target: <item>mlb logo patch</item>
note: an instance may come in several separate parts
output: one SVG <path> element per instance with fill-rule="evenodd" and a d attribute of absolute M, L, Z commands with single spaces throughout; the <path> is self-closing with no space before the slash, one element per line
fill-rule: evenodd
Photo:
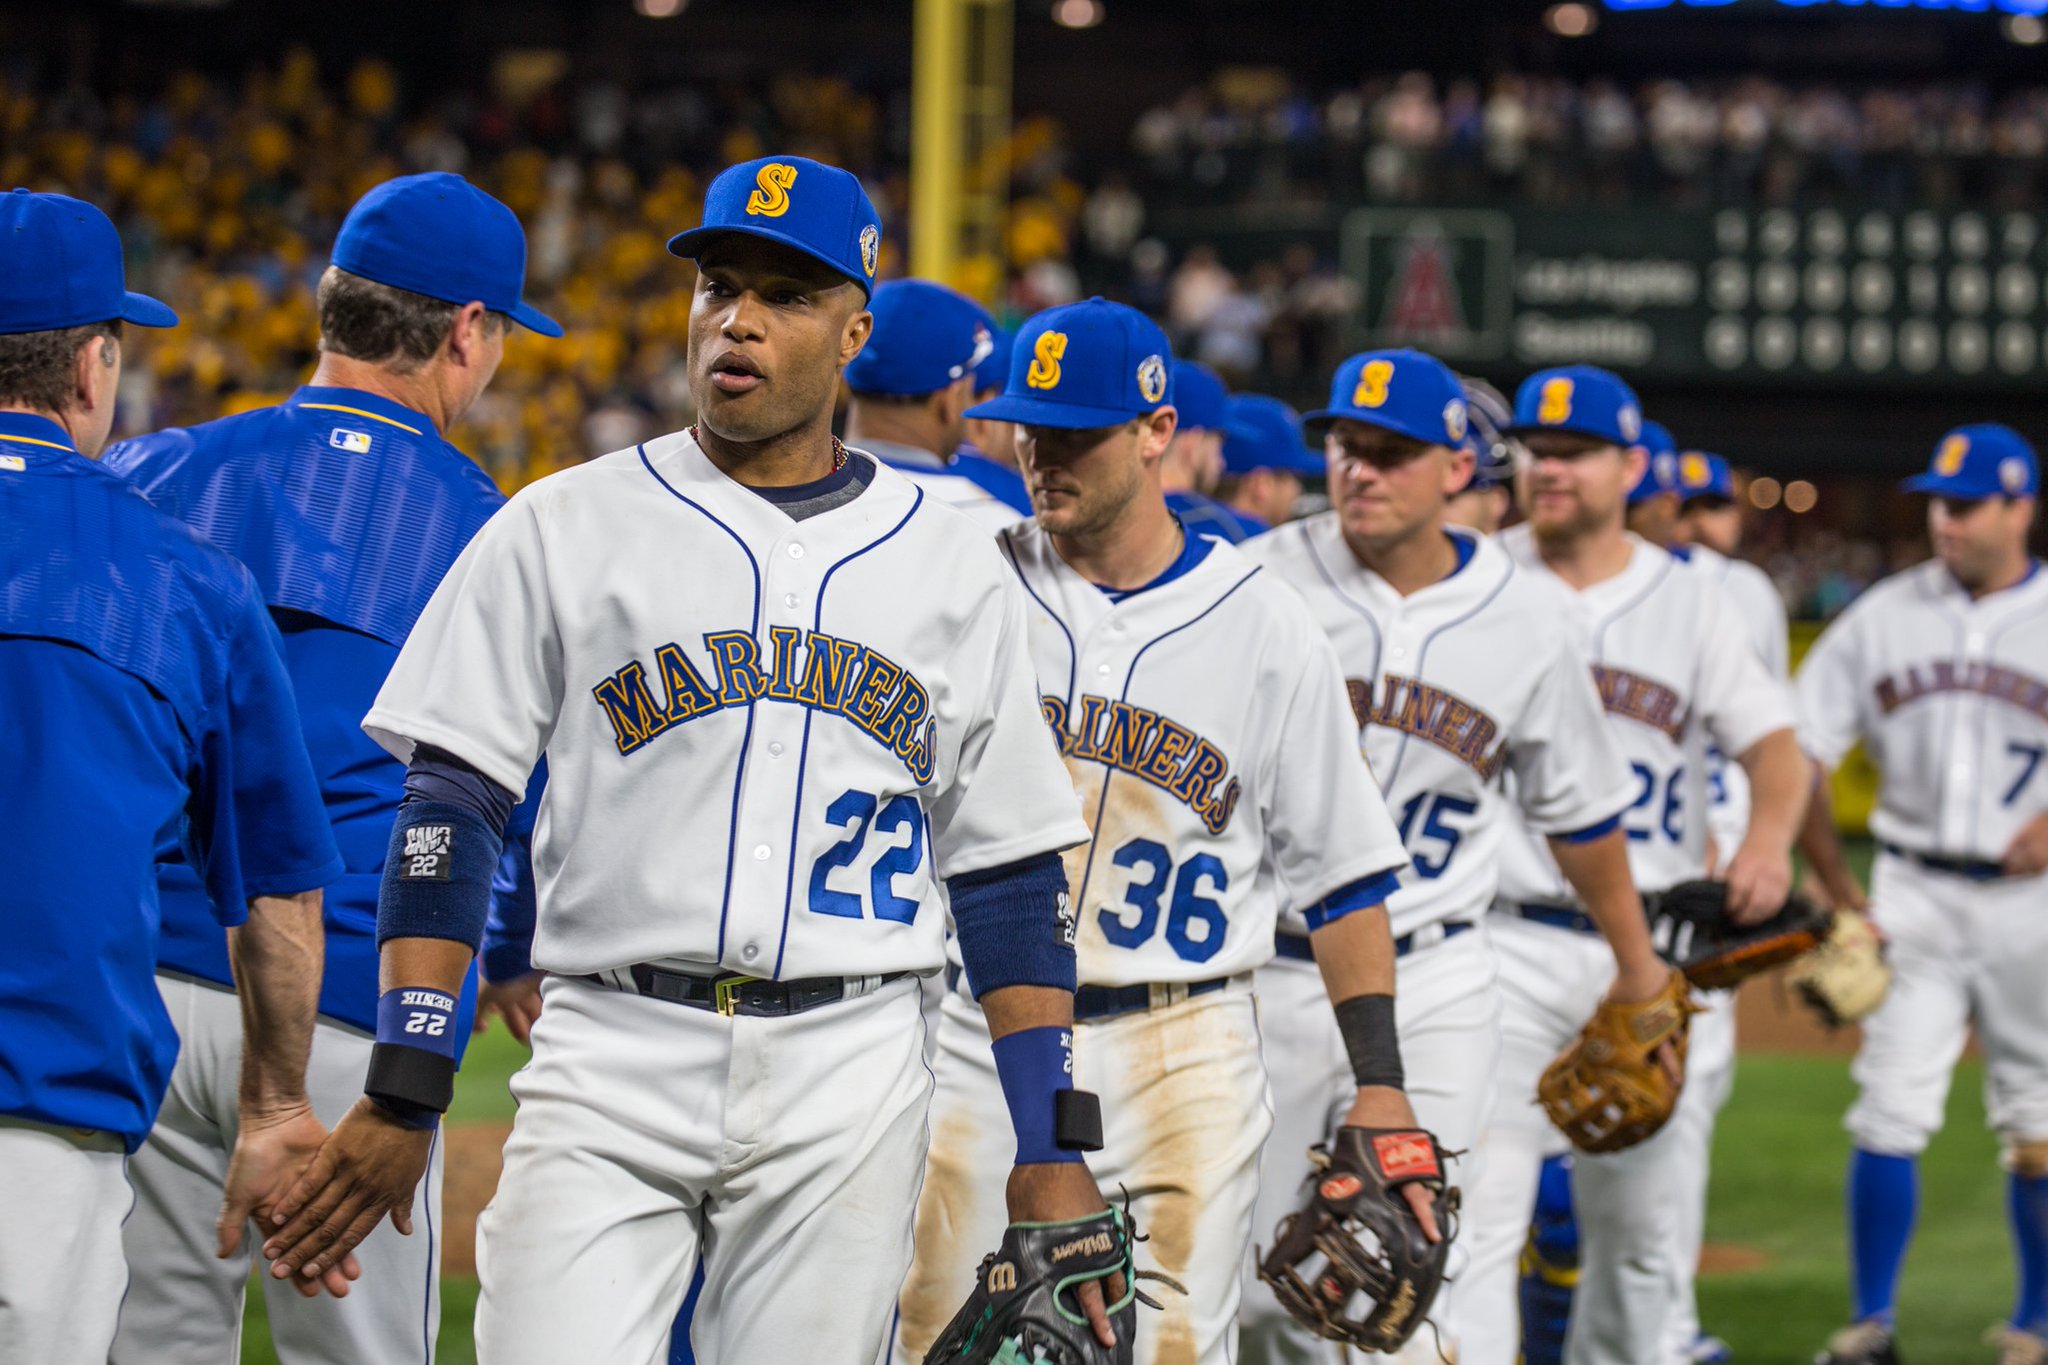
<path fill-rule="evenodd" d="M 330 434 L 330 446 L 351 453 L 359 454 L 366 453 L 371 449 L 372 439 L 367 433 L 345 428 L 334 428 Z"/>
<path fill-rule="evenodd" d="M 450 879 L 452 856 L 452 825 L 414 825 L 405 830 L 402 878 L 410 880 L 427 879 L 446 881 Z"/>
<path fill-rule="evenodd" d="M 25 459 L 19 456 L 11 455 L 0 455 L 0 470 L 14 471 L 18 472 L 25 470 Z"/>

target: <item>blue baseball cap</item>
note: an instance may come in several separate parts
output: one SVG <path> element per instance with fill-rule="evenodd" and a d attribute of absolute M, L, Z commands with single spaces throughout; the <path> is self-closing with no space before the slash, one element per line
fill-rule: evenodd
<path fill-rule="evenodd" d="M 2001 424 L 1984 423 L 1962 426 L 1946 434 L 1936 448 L 1928 471 L 1901 484 L 1905 491 L 1968 500 L 2036 495 L 2039 488 L 2038 465 L 2034 450 L 2021 434 Z"/>
<path fill-rule="evenodd" d="M 1735 502 L 1735 493 L 1731 467 L 1726 459 L 1718 455 L 1699 451 L 1686 451 L 1679 457 L 1677 486 L 1682 499 L 1688 502 L 1707 499 Z"/>
<path fill-rule="evenodd" d="M 1021 326 L 1014 341 L 1010 372 L 1002 395 L 968 409 L 966 416 L 1057 428 L 1082 429 L 1115 425 L 1172 403 L 1172 358 L 1165 332 L 1136 309 L 1097 297 L 1040 312 Z"/>
<path fill-rule="evenodd" d="M 734 232 L 765 238 L 800 252 L 844 274 L 871 296 L 879 259 L 881 226 L 879 215 L 857 177 L 843 169 L 798 156 L 778 155 L 744 162 L 722 171 L 707 189 L 700 226 L 675 235 L 668 243 L 670 253 L 697 260 L 707 242 L 721 233 Z"/>
<path fill-rule="evenodd" d="M 1643 474 L 1630 489 L 1627 495 L 1627 505 L 1632 507 L 1677 490 L 1679 460 L 1675 440 L 1664 425 L 1651 421 L 1642 421 L 1640 437 L 1632 444 L 1644 450 L 1647 458 Z"/>
<path fill-rule="evenodd" d="M 522 228 L 512 209 L 458 175 L 437 172 L 398 177 L 373 187 L 349 210 L 335 241 L 330 262 L 338 269 L 385 285 L 460 305 L 476 300 L 542 336 L 562 337 L 562 326 L 522 299 L 528 245 Z"/>
<path fill-rule="evenodd" d="M 1302 417 L 1303 426 L 1317 428 L 1339 419 L 1363 422 L 1431 445 L 1462 446 L 1469 430 L 1470 414 L 1465 389 L 1457 375 L 1436 358 L 1412 349 L 1366 351 L 1344 360 L 1333 377 L 1328 406 Z"/>
<path fill-rule="evenodd" d="M 177 325 L 178 314 L 155 298 L 127 290 L 121 243 L 112 221 L 96 206 L 68 196 L 18 189 L 0 199 L 0 335 L 42 332 L 118 320 L 155 328 Z"/>
<path fill-rule="evenodd" d="M 1511 435 L 1552 429 L 1586 436 L 1624 447 L 1640 443 L 1643 430 L 1641 404 L 1628 384 L 1612 372 L 1585 364 L 1541 370 L 1525 380 L 1517 391 Z"/>
<path fill-rule="evenodd" d="M 1223 459 L 1225 473 L 1239 477 L 1259 469 L 1275 469 L 1312 477 L 1324 476 L 1326 468 L 1323 458 L 1303 445 L 1300 417 L 1292 407 L 1279 399 L 1257 394 L 1238 394 L 1228 398 Z"/>
<path fill-rule="evenodd" d="M 922 279 L 901 279 L 882 284 L 874 291 L 869 305 L 874 325 L 863 349 L 845 368 L 845 379 L 853 393 L 911 397 L 930 395 L 973 373 L 994 349 L 994 321 L 978 303 L 950 288 Z"/>
<path fill-rule="evenodd" d="M 1172 362 L 1172 392 L 1178 418 L 1177 429 L 1225 432 L 1228 420 L 1227 403 L 1229 395 L 1225 383 L 1213 369 L 1196 361 L 1178 359 Z"/>
<path fill-rule="evenodd" d="M 991 332 L 991 345 L 988 353 L 975 368 L 974 391 L 978 394 L 1001 390 L 1007 379 L 1015 332 L 995 326 Z"/>

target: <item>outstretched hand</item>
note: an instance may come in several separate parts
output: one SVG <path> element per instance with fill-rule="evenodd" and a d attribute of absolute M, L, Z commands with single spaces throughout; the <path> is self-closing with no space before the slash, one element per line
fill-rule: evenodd
<path fill-rule="evenodd" d="M 317 1281 L 349 1259 L 349 1254 L 388 1213 L 399 1233 L 410 1236 L 412 1200 L 427 1166 L 436 1132 L 406 1128 L 366 1097 L 357 1101 L 319 1150 L 303 1174 L 277 1202 L 268 1222 L 273 1228 L 263 1247 L 273 1278 Z"/>

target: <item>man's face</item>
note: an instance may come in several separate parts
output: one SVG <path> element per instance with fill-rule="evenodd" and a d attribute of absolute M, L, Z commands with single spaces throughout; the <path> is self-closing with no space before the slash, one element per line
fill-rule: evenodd
<path fill-rule="evenodd" d="M 966 439 L 989 459 L 1008 468 L 1017 469 L 1020 464 L 1017 450 L 1018 428 L 1012 423 L 969 417 L 966 421 Z M 975 396 L 977 402 L 986 402 L 1001 394 L 999 389 Z"/>
<path fill-rule="evenodd" d="M 1205 494 L 1213 494 L 1223 474 L 1223 432 L 1207 429 L 1189 429 L 1176 432 L 1172 445 L 1172 454 L 1179 462 L 1191 488 Z"/>
<path fill-rule="evenodd" d="M 1567 538 L 1588 534 L 1610 525 L 1621 525 L 1627 489 L 1641 476 L 1647 457 L 1640 449 L 1626 449 L 1596 437 L 1556 431 L 1536 431 L 1523 437 L 1530 454 L 1527 513 L 1536 535 L 1546 539 Z"/>
<path fill-rule="evenodd" d="M 1447 503 L 1444 518 L 1446 523 L 1467 528 L 1484 535 L 1492 535 L 1500 530 L 1508 512 L 1509 492 L 1503 485 L 1491 484 L 1480 488 L 1470 488 L 1453 496 Z"/>
<path fill-rule="evenodd" d="M 832 411 L 839 371 L 858 353 L 873 323 L 858 287 L 839 273 L 801 253 L 758 237 L 734 233 L 715 239 L 701 256 L 690 322 L 688 373 L 699 420 L 718 436 L 735 443 L 761 442 L 795 430 Z"/>
<path fill-rule="evenodd" d="M 1076 430 L 1032 425 L 1018 426 L 1017 449 L 1037 520 L 1051 534 L 1065 536 L 1098 535 L 1112 527 L 1150 482 L 1156 486 L 1156 466 L 1171 434 L 1171 409 L 1162 409 L 1166 417 L 1163 427 L 1156 414 L 1111 427 Z"/>
<path fill-rule="evenodd" d="M 1660 493 L 1632 506 L 1626 506 L 1625 518 L 1628 528 L 1652 544 L 1667 547 L 1677 541 L 1678 505 L 1675 495 L 1668 493 Z"/>
<path fill-rule="evenodd" d="M 2036 501 L 2030 497 L 1971 500 L 1935 497 L 1929 499 L 1929 530 L 1935 553 L 1964 587 L 1975 591 L 1989 584 L 1996 574 L 2017 555 L 2023 555 Z"/>
<path fill-rule="evenodd" d="M 1731 502 L 1695 501 L 1686 507 L 1679 526 L 1679 536 L 1685 543 L 1703 545 L 1726 556 L 1736 555 L 1742 536 L 1742 514 L 1739 506 Z"/>
<path fill-rule="evenodd" d="M 1346 419 L 1335 422 L 1324 441 L 1331 497 L 1345 535 L 1370 546 L 1396 543 L 1442 521 L 1447 500 L 1469 480 L 1474 461 L 1470 451 L 1427 443 L 1366 423 Z"/>

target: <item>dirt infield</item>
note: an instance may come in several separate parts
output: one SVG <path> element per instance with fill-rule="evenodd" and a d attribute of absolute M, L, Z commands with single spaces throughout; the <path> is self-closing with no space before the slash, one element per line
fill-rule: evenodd
<path fill-rule="evenodd" d="M 1741 1051 L 1853 1056 L 1860 1033 L 1854 1026 L 1831 1031 L 1785 986 L 1779 973 L 1752 980 L 1740 989 L 1737 1002 L 1738 1040 Z"/>

